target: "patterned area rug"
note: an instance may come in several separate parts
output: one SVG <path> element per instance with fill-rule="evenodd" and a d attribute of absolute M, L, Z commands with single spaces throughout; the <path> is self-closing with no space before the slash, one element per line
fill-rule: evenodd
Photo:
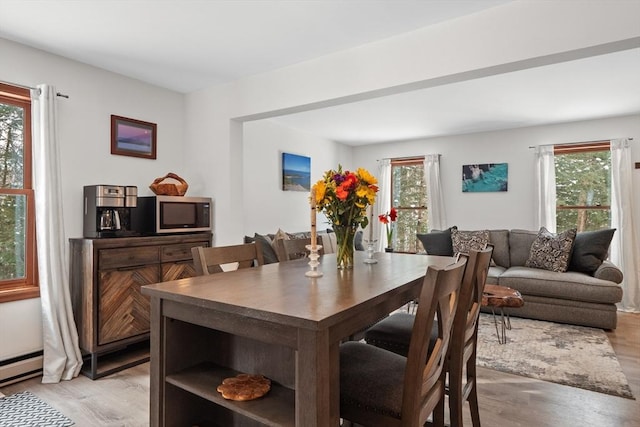
<path fill-rule="evenodd" d="M 613 349 L 604 331 L 598 329 L 511 317 L 512 330 L 507 330 L 507 343 L 503 345 L 498 344 L 493 318 L 490 314 L 481 314 L 478 339 L 477 365 L 495 370 L 598 392 L 633 399 L 633 395 Z"/>
<path fill-rule="evenodd" d="M 0 427 L 65 427 L 74 425 L 73 421 L 63 415 L 33 394 L 29 392 L 21 392 L 0 399 Z"/>

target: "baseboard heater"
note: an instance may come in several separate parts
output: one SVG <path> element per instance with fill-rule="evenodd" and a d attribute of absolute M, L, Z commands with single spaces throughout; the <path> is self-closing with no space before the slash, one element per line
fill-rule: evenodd
<path fill-rule="evenodd" d="M 36 352 L 9 359 L 0 362 L 0 388 L 5 386 L 37 376 L 42 375 L 43 369 L 43 351 Z"/>

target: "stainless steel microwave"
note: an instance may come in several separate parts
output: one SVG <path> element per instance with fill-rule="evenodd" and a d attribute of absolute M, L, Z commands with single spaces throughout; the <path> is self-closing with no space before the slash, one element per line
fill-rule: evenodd
<path fill-rule="evenodd" d="M 212 231 L 212 217 L 212 199 L 204 197 L 162 196 L 137 197 L 137 207 L 131 210 L 131 228 L 143 235 L 155 234 Z"/>

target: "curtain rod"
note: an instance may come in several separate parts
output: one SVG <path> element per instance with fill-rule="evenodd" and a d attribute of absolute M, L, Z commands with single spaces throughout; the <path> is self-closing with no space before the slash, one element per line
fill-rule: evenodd
<path fill-rule="evenodd" d="M 566 143 L 548 144 L 544 144 L 536 146 L 529 146 L 530 150 L 531 149 L 538 147 L 542 147 L 560 145 L 573 145 L 588 144 L 595 143 L 608 142 L 612 139 L 604 139 L 600 140 L 586 141 L 576 142 Z M 631 138 L 627 138 L 628 140 L 632 141 L 635 139 Z"/>
<path fill-rule="evenodd" d="M 40 89 L 35 87 L 28 86 L 16 83 L 0 80 L 0 84 L 1 83 L 18 87 L 25 89 L 34 90 L 38 90 L 40 93 Z M 64 98 L 69 99 L 69 96 L 65 94 L 58 92 L 56 92 L 56 96 Z"/>

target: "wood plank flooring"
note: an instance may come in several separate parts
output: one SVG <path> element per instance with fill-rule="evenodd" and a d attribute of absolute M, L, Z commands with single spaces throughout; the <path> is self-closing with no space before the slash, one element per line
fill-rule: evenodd
<path fill-rule="evenodd" d="M 636 400 L 622 398 L 479 368 L 479 399 L 481 420 L 484 427 L 505 427 L 530 426 L 566 427 L 571 426 L 590 427 L 640 427 L 640 314 L 618 313 L 618 329 L 608 334 Z M 84 376 L 57 384 L 40 384 L 40 378 L 34 378 L 2 388 L 0 392 L 7 395 L 27 390 L 32 392 L 73 420 L 77 427 L 117 427 L 121 426 L 134 427 L 148 426 L 149 409 L 149 364 L 146 363 L 98 380 L 93 381 Z M 472 425 L 467 410 L 465 410 L 465 425 Z"/>

